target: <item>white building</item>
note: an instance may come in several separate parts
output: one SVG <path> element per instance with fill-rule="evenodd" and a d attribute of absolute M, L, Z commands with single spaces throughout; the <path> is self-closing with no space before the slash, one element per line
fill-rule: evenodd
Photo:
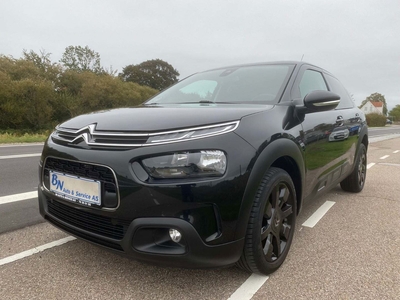
<path fill-rule="evenodd" d="M 374 113 L 383 114 L 383 102 L 373 101 L 369 101 L 365 103 L 360 109 L 366 114 Z"/>

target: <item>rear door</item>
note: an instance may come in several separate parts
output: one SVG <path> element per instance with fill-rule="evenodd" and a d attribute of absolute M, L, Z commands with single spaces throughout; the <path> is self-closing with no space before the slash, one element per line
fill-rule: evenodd
<path fill-rule="evenodd" d="M 358 142 L 358 138 L 361 124 L 361 119 L 358 111 L 355 107 L 354 103 L 346 89 L 343 86 L 336 78 L 329 74 L 324 74 L 330 91 L 331 91 L 339 95 L 341 99 L 339 104 L 335 111 L 342 120 L 342 122 L 338 122 L 334 128 L 344 134 L 339 136 L 335 141 L 340 142 L 344 153 L 342 157 L 344 161 L 343 167 L 341 171 L 341 176 L 345 175 L 350 172 L 354 162 Z"/>

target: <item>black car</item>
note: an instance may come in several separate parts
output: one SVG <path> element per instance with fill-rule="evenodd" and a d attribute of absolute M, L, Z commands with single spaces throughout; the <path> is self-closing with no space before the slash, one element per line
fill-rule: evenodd
<path fill-rule="evenodd" d="M 361 192 L 366 178 L 368 135 L 365 116 L 354 104 L 347 92 L 335 77 L 323 69 L 301 62 L 275 62 L 225 67 L 195 74 L 175 84 L 138 107 L 101 111 L 76 117 L 59 125 L 46 141 L 40 163 L 39 205 L 41 215 L 51 223 L 75 236 L 139 260 L 180 267 L 215 267 L 236 264 L 247 271 L 267 274 L 276 270 L 283 262 L 289 250 L 295 229 L 296 217 L 306 201 L 313 199 L 338 184 L 347 192 Z M 338 127 L 357 127 L 357 133 L 340 142 L 330 144 L 328 136 Z"/>

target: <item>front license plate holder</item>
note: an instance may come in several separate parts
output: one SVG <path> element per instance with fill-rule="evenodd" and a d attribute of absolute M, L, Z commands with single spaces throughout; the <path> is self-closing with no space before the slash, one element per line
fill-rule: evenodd
<path fill-rule="evenodd" d="M 62 173 L 50 171 L 50 188 L 49 190 L 58 196 L 71 201 L 90 206 L 93 205 L 97 206 L 101 206 L 101 183 L 96 180 L 80 177 Z"/>

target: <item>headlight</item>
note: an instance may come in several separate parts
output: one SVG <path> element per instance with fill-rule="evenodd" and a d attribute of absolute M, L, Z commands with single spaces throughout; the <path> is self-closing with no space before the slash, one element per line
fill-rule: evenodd
<path fill-rule="evenodd" d="M 153 157 L 142 160 L 142 164 L 150 176 L 154 178 L 193 178 L 200 177 L 221 176 L 225 173 L 226 167 L 226 157 L 224 152 L 216 150 L 203 150 L 205 151 L 191 152 L 181 152 L 168 155 Z"/>

